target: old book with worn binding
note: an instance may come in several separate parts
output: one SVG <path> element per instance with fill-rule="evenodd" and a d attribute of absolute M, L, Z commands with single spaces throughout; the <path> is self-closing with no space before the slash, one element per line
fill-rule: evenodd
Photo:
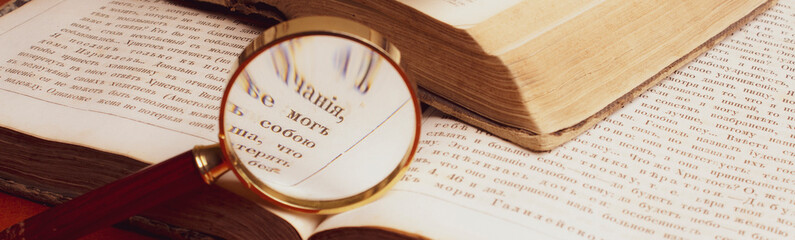
<path fill-rule="evenodd" d="M 619 0 L 597 1 L 502 1 L 498 3 L 487 1 L 456 2 L 432 1 L 301 1 L 255 0 L 231 1 L 201 0 L 220 4 L 245 13 L 260 13 L 264 4 L 280 10 L 286 19 L 311 15 L 330 15 L 348 17 L 368 24 L 391 39 L 403 51 L 408 73 L 425 90 L 424 101 L 465 121 L 532 150 L 550 150 L 588 129 L 632 99 L 705 51 L 759 13 L 772 6 L 774 1 L 646 1 L 630 2 Z"/>

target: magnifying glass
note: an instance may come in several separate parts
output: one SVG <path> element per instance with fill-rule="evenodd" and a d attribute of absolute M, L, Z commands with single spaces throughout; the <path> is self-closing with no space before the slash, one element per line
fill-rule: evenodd
<path fill-rule="evenodd" d="M 72 239 L 113 224 L 137 213 L 173 198 L 208 185 L 230 169 L 250 189 L 279 206 L 297 211 L 321 214 L 337 213 L 359 206 L 376 198 L 397 182 L 406 169 L 417 146 L 420 124 L 420 109 L 414 84 L 408 80 L 398 64 L 400 56 L 398 50 L 376 32 L 355 22 L 333 17 L 307 17 L 284 22 L 265 31 L 245 49 L 238 60 L 239 64 L 224 92 L 220 114 L 219 144 L 202 146 L 145 169 L 46 211 L 0 232 L 0 238 L 15 239 Z"/>

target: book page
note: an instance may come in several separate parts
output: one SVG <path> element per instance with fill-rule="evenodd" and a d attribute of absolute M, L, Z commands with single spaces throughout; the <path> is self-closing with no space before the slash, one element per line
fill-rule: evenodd
<path fill-rule="evenodd" d="M 132 157 L 145 162 L 155 163 L 192 148 L 195 144 L 209 144 L 217 141 L 217 116 L 223 88 L 233 62 L 241 49 L 261 31 L 228 18 L 191 10 L 168 2 L 150 3 L 146 1 L 129 2 L 113 1 L 37 1 L 0 19 L 0 39 L 5 45 L 0 51 L 0 88 L 4 93 L 2 97 L 3 125 L 42 137 L 96 148 Z M 43 11 L 25 11 L 34 7 Z M 45 116 L 59 116 L 55 120 Z"/>
<path fill-rule="evenodd" d="M 459 28 L 469 28 L 521 2 L 520 0 L 491 1 L 483 0 L 399 0 L 399 2 L 412 7 L 438 20 Z"/>
<path fill-rule="evenodd" d="M 584 239 L 791 239 L 795 234 L 795 76 L 795 0 L 782 0 L 773 8 L 760 16 L 724 41 L 576 139 L 550 152 L 536 153 L 527 151 L 433 110 L 426 112 L 419 151 L 406 176 L 387 196 L 365 207 L 327 218 L 319 227 L 320 231 L 345 226 L 371 226 L 395 229 L 437 239 L 503 239 L 507 238 Z"/>
<path fill-rule="evenodd" d="M 263 30 L 259 27 L 248 25 L 232 17 L 188 8 L 169 1 L 61 0 L 36 0 L 0 19 L 0 89 L 0 125 L 28 134 L 56 141 L 80 145 L 131 157 L 144 162 L 156 163 L 191 149 L 196 145 L 217 143 L 218 115 L 222 94 L 233 65 L 242 49 Z M 303 236 L 314 227 L 317 218 L 294 218 L 283 211 L 276 211 L 296 226 Z M 241 192 L 236 179 L 228 176 L 219 184 L 235 192 Z M 265 202 L 254 196 L 253 201 Z"/>

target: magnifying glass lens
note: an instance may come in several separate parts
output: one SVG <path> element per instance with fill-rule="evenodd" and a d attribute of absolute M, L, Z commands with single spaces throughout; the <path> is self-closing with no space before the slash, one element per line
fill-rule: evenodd
<path fill-rule="evenodd" d="M 309 34 L 288 38 L 263 47 L 246 59 L 233 77 L 226 94 L 222 114 L 222 144 L 235 172 L 241 180 L 271 198 L 294 204 L 325 202 L 354 201 L 379 189 L 406 164 L 416 138 L 417 108 L 409 86 L 396 64 L 375 48 L 351 37 L 329 34 Z"/>

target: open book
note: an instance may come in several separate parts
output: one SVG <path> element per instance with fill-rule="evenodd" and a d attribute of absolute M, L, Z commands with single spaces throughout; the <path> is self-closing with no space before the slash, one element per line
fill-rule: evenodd
<path fill-rule="evenodd" d="M 559 0 L 499 1 L 475 0 L 320 1 L 282 0 L 255 0 L 241 1 L 199 0 L 225 5 L 237 11 L 270 14 L 274 7 L 283 13 L 282 17 L 291 18 L 313 15 L 329 15 L 345 17 L 367 24 L 387 37 L 402 51 L 407 73 L 424 90 L 420 99 L 440 110 L 503 138 L 533 150 L 549 150 L 577 136 L 709 48 L 752 18 L 772 5 L 774 1 L 762 0 L 727 0 L 653 1 L 598 0 L 586 1 Z"/>
<path fill-rule="evenodd" d="M 795 116 L 795 28 L 795 1 L 783 0 L 743 28 L 577 138 L 547 153 L 530 152 L 431 108 L 424 113 L 422 139 L 414 163 L 400 183 L 384 197 L 366 206 L 333 216 L 311 216 L 281 211 L 248 193 L 232 179 L 219 183 L 227 190 L 211 189 L 143 214 L 147 221 L 161 222 L 228 239 L 280 238 L 413 237 L 456 239 L 470 238 L 621 239 L 644 238 L 790 238 L 795 235 Z M 73 186 L 113 180 L 92 177 L 117 168 L 131 170 L 166 159 L 195 145 L 215 142 L 218 97 L 238 51 L 263 29 L 224 15 L 183 7 L 168 1 L 36 0 L 0 19 L 0 122 L 3 145 L 15 148 L 0 151 L 0 187 L 12 186 L 43 196 L 73 196 L 88 189 L 71 190 Z M 94 166 L 79 173 L 59 167 L 67 165 Z"/>

